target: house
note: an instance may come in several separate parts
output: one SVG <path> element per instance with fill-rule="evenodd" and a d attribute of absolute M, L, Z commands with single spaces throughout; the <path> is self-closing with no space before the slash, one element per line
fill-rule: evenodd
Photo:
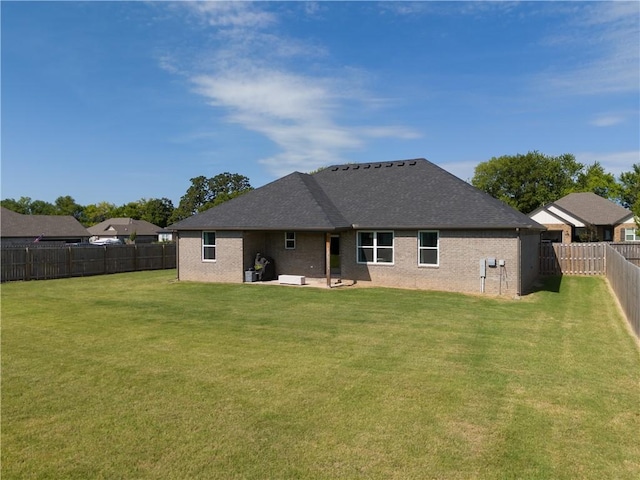
<path fill-rule="evenodd" d="M 220 282 L 244 282 L 243 272 L 252 267 L 257 253 L 272 258 L 278 274 L 323 278 L 330 284 L 332 276 L 367 285 L 518 295 L 528 290 L 538 275 L 540 233 L 544 228 L 528 217 L 424 159 L 387 162 L 339 165 L 330 167 L 313 174 L 294 173 L 170 226 L 177 233 L 178 255 L 178 278 L 182 280 Z"/>
<path fill-rule="evenodd" d="M 111 218 L 88 228 L 88 230 L 91 235 L 91 241 L 100 243 L 104 242 L 115 241 L 125 243 L 135 239 L 135 243 L 151 243 L 157 241 L 158 237 L 158 232 L 161 228 L 151 223 L 144 220 L 137 220 L 129 218 Z"/>
<path fill-rule="evenodd" d="M 88 241 L 89 233 L 74 216 L 50 215 L 25 215 L 0 207 L 0 217 L 1 225 L 0 236 L 2 245 L 40 243 L 84 243 Z"/>
<path fill-rule="evenodd" d="M 585 241 L 603 241 L 607 242 L 618 241 L 640 241 L 640 235 L 638 235 L 633 213 L 627 209 L 591 192 L 570 193 L 556 201 L 545 205 L 528 214 L 530 218 L 548 228 L 542 235 L 543 241 L 566 243 Z"/>

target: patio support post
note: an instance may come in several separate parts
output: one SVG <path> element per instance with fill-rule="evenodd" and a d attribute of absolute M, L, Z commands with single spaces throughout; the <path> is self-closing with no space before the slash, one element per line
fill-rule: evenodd
<path fill-rule="evenodd" d="M 331 265 L 330 261 L 331 257 L 330 254 L 331 250 L 330 245 L 331 247 L 331 233 L 327 232 L 325 235 L 325 261 L 326 275 L 327 287 L 331 288 Z"/>

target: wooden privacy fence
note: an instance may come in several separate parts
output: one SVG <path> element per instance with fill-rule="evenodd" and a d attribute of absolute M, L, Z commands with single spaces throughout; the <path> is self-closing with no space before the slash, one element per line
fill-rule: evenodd
<path fill-rule="evenodd" d="M 176 268 L 176 244 L 138 244 L 140 245 L 78 246 L 53 245 L 3 246 L 0 250 L 0 259 L 1 281 L 36 280 L 95 275 L 146 270 L 169 269 Z"/>
<path fill-rule="evenodd" d="M 606 276 L 621 305 L 632 328 L 639 339 L 640 337 L 640 267 L 630 262 L 616 247 L 607 245 L 606 252 L 607 271 Z M 636 244 L 635 247 L 640 251 L 640 244 Z"/>
<path fill-rule="evenodd" d="M 542 243 L 540 250 L 540 274 L 545 275 L 559 275 L 564 274 L 587 275 L 604 275 L 606 271 L 605 252 L 606 243 L 574 243 L 570 244 L 548 243 Z"/>

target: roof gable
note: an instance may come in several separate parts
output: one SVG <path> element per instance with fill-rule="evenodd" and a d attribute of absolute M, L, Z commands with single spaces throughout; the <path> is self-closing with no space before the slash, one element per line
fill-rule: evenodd
<path fill-rule="evenodd" d="M 376 163 L 337 165 L 322 170 L 312 175 L 296 172 L 173 225 L 173 229 L 205 229 L 260 230 L 264 229 L 329 231 L 354 228 L 391 228 L 396 229 L 427 228 L 485 229 L 544 228 L 528 217 L 424 159 Z"/>
<path fill-rule="evenodd" d="M 571 193 L 548 205 L 542 208 L 551 209 L 555 206 L 575 217 L 591 225 L 615 225 L 620 223 L 631 215 L 632 212 L 592 192 L 581 192 L 579 193 Z"/>

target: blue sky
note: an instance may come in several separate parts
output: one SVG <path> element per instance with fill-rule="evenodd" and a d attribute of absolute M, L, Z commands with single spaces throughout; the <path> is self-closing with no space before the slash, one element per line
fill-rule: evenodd
<path fill-rule="evenodd" d="M 232 172 L 247 175 L 255 188 L 293 171 L 305 172 L 336 163 L 382 161 L 424 157 L 468 181 L 476 165 L 493 157 L 537 150 L 550 155 L 573 153 L 585 165 L 598 161 L 615 176 L 640 160 L 640 3 L 634 2 L 172 2 L 1 2 L 2 52 L 2 198 L 28 197 L 52 202 L 59 196 L 70 195 L 83 205 L 105 201 L 119 205 L 144 198 L 170 198 L 176 206 L 195 176 Z"/>

